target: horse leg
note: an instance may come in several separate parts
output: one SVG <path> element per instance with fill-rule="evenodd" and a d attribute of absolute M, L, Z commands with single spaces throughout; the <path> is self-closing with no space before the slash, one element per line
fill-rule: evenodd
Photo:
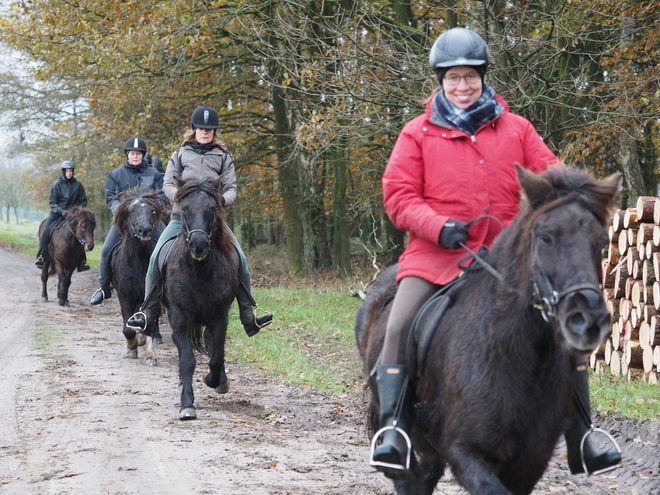
<path fill-rule="evenodd" d="M 58 274 L 58 304 L 63 307 L 69 307 L 68 295 L 68 291 L 71 283 L 71 273 L 67 273 L 65 270 L 61 270 Z"/>
<path fill-rule="evenodd" d="M 455 446 L 450 449 L 449 456 L 452 460 L 451 464 L 453 473 L 462 485 L 473 495 L 513 495 L 502 483 L 495 473 L 494 469 L 484 460 L 469 452 L 469 446 L 465 446 L 459 447 Z"/>
<path fill-rule="evenodd" d="M 407 478 L 403 479 L 393 480 L 393 482 L 397 495 L 432 495 L 438 482 L 444 473 L 444 463 L 437 460 L 436 456 L 423 454 L 420 461 L 413 455 L 411 459 L 411 466 Z"/>
<path fill-rule="evenodd" d="M 145 356 L 145 364 L 152 366 L 157 366 L 157 357 L 153 338 L 150 336 L 146 336 L 145 351 L 146 355 Z M 142 335 L 144 334 L 139 334 Z"/>
<path fill-rule="evenodd" d="M 225 350 L 225 344 L 228 321 L 228 315 L 221 316 L 218 322 L 213 325 L 206 328 L 204 336 L 206 348 L 209 356 L 209 362 L 210 372 L 204 376 L 204 382 L 208 387 L 213 388 L 220 394 L 226 394 L 229 390 L 229 386 L 226 374 L 224 358 Z"/>
<path fill-rule="evenodd" d="M 177 326 L 172 328 L 173 338 L 178 349 L 179 359 L 179 371 L 181 394 L 181 404 L 179 414 L 179 420 L 185 420 L 196 419 L 197 415 L 194 405 L 194 396 L 192 383 L 192 379 L 196 365 L 194 353 L 192 346 L 185 334 L 187 329 L 182 329 Z M 180 337 L 179 332 L 184 333 Z"/>
<path fill-rule="evenodd" d="M 138 359 L 138 348 L 139 344 L 138 339 L 138 334 L 132 329 L 128 327 L 124 323 L 123 333 L 126 338 L 127 352 L 124 358 L 134 359 Z"/>
<path fill-rule="evenodd" d="M 41 301 L 46 303 L 48 300 L 47 283 L 49 276 L 50 263 L 48 260 L 44 260 L 44 264 L 41 271 L 42 290 Z"/>

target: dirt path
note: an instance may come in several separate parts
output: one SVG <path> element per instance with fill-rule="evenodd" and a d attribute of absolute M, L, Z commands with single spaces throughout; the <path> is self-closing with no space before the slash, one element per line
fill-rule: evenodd
<path fill-rule="evenodd" d="M 56 302 L 41 303 L 39 273 L 28 258 L 0 248 L 0 494 L 105 494 L 340 495 L 383 495 L 392 493 L 390 482 L 367 466 L 368 449 L 362 411 L 363 399 L 345 395 L 331 396 L 308 389 L 266 381 L 255 373 L 228 363 L 231 391 L 222 397 L 201 384 L 205 364 L 197 365 L 195 387 L 198 421 L 178 421 L 177 360 L 167 325 L 163 329 L 164 344 L 159 346 L 159 366 L 147 367 L 142 360 L 125 360 L 118 305 L 115 297 L 102 307 L 90 307 L 87 302 L 96 285 L 96 271 L 74 274 L 70 296 L 71 308 L 60 308 Z M 560 445 L 549 469 L 533 493 L 610 494 L 660 494 L 658 423 L 608 420 L 602 425 L 618 435 L 628 465 L 608 475 L 587 478 L 569 475 Z M 465 494 L 448 477 L 439 484 L 436 493 L 451 495 Z M 50 279 L 49 292 L 55 296 L 55 280 Z"/>

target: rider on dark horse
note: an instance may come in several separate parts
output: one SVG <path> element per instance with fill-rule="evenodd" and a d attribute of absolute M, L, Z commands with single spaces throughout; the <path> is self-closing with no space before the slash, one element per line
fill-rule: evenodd
<path fill-rule="evenodd" d="M 491 58 L 489 49 L 479 34 L 464 28 L 454 28 L 443 33 L 432 46 L 429 58 L 431 68 L 435 71 L 440 87 L 427 103 L 426 112 L 406 124 L 393 149 L 383 177 L 384 206 L 393 224 L 399 229 L 410 233 L 408 244 L 399 261 L 397 276 L 398 289 L 391 308 L 382 353 L 376 371 L 381 427 L 395 427 L 380 431 L 370 464 L 394 477 L 406 477 L 406 461 L 409 450 L 407 439 L 412 413 L 405 399 L 410 397 L 409 372 L 404 360 L 407 337 L 416 313 L 430 296 L 460 275 L 459 260 L 467 254 L 460 247 L 465 244 L 473 251 L 490 247 L 500 229 L 496 222 L 480 221 L 468 229 L 468 222 L 482 215 L 493 215 L 505 226 L 510 224 L 519 208 L 520 186 L 516 178 L 515 162 L 537 174 L 550 166 L 562 166 L 527 120 L 510 112 L 507 103 L 483 81 Z M 576 412 L 565 432 L 569 467 L 573 473 L 584 473 L 580 443 L 589 427 L 575 407 Z M 600 452 L 587 437 L 583 448 L 587 472 L 592 473 L 616 466 L 622 458 L 616 450 Z M 576 391 L 588 412 L 589 403 L 588 376 L 585 359 L 581 357 L 573 373 Z"/>
<path fill-rule="evenodd" d="M 221 200 L 224 207 L 229 207 L 237 200 L 238 193 L 234 166 L 231 155 L 217 133 L 219 122 L 217 111 L 208 106 L 202 106 L 195 109 L 191 117 L 191 129 L 186 132 L 182 146 L 173 153 L 166 168 L 163 189 L 168 198 L 174 202 L 177 190 L 176 177 L 185 180 L 193 177 L 212 180 L 221 177 Z M 181 221 L 178 205 L 174 203 L 170 222 L 163 233 L 151 257 L 145 283 L 145 300 L 140 311 L 127 321 L 127 325 L 143 330 L 154 320 L 160 297 L 160 288 L 154 282 L 154 268 L 160 249 L 165 242 L 181 231 Z M 238 256 L 241 282 L 236 297 L 238 303 L 240 319 L 246 333 L 250 337 L 256 335 L 260 329 L 272 323 L 273 317 L 269 312 L 257 318 L 254 313 L 257 305 L 251 294 L 250 276 L 245 255 L 232 231 L 224 224 L 232 239 Z"/>
<path fill-rule="evenodd" d="M 120 202 L 118 195 L 129 188 L 141 186 L 161 192 L 163 201 L 166 205 L 170 203 L 162 192 L 163 178 L 162 174 L 148 164 L 145 158 L 147 150 L 146 143 L 140 137 L 132 137 L 125 142 L 124 151 L 128 159 L 122 165 L 112 170 L 108 176 L 105 187 L 105 196 L 107 206 L 113 214 Z M 98 305 L 111 296 L 111 286 L 112 276 L 109 258 L 114 247 L 122 239 L 113 222 L 105 239 L 101 252 L 99 275 L 100 288 L 95 291 L 90 301 L 90 305 Z M 152 238 L 157 241 L 165 226 L 163 222 L 153 230 Z"/>
<path fill-rule="evenodd" d="M 68 209 L 76 205 L 84 207 L 87 205 L 87 198 L 83 185 L 74 176 L 75 165 L 71 160 L 62 161 L 60 168 L 62 172 L 62 176 L 55 182 L 51 188 L 49 200 L 51 211 L 45 223 L 40 239 L 38 251 L 36 256 L 35 265 L 40 269 L 42 269 L 44 262 L 42 255 L 47 248 L 48 243 L 50 239 L 52 227 L 56 221 L 67 216 Z M 87 270 L 90 268 L 86 263 L 86 257 L 83 260 L 78 268 L 79 272 Z"/>

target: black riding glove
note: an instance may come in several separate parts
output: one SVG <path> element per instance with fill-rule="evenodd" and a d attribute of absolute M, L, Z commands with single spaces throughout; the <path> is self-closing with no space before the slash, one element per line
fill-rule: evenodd
<path fill-rule="evenodd" d="M 440 244 L 450 249 L 457 249 L 461 243 L 463 244 L 466 242 L 469 232 L 467 225 L 454 219 L 449 219 L 444 225 L 441 231 L 439 239 Z"/>

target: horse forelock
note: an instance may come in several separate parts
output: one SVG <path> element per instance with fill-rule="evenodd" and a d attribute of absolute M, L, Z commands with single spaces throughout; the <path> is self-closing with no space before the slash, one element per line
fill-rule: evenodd
<path fill-rule="evenodd" d="M 117 228 L 123 235 L 125 233 L 133 206 L 142 202 L 146 203 L 157 212 L 157 221 L 159 221 L 164 207 L 163 200 L 159 197 L 159 192 L 152 189 L 141 187 L 132 187 L 120 193 L 120 202 L 114 214 L 114 221 Z"/>

